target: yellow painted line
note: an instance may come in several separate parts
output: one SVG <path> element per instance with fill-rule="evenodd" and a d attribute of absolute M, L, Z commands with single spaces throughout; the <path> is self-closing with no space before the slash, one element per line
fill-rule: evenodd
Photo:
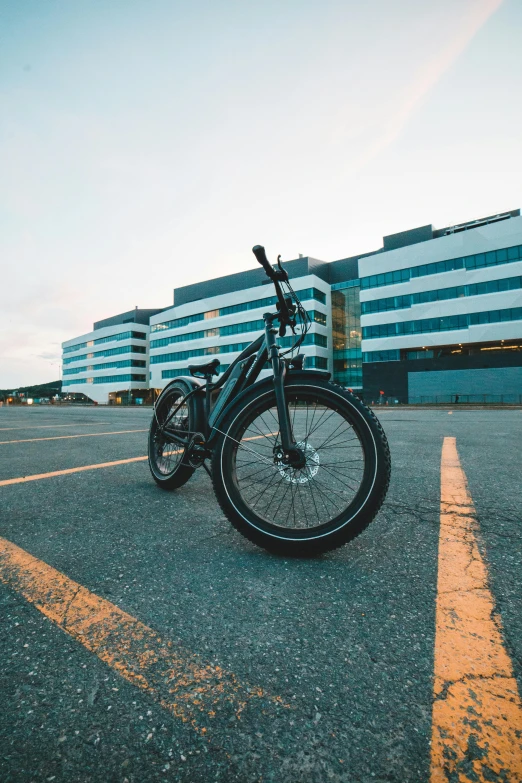
<path fill-rule="evenodd" d="M 108 424 L 104 424 L 103 422 L 97 421 L 97 422 L 77 424 L 72 423 L 68 424 L 57 424 L 37 425 L 31 424 L 26 426 L 12 427 L 8 427 L 0 428 L 0 431 L 29 430 L 28 429 L 52 428 L 75 427 L 102 426 L 111 426 Z"/>
<path fill-rule="evenodd" d="M 0 441 L 0 445 L 5 445 L 17 443 L 21 443 L 56 440 L 61 439 L 68 439 L 81 438 L 105 436 L 113 435 L 126 434 L 136 432 L 147 432 L 148 428 L 146 429 L 137 429 L 122 431 L 115 431 L 99 433 L 91 433 L 70 435 L 36 438 L 5 441 Z"/>
<path fill-rule="evenodd" d="M 105 468 L 125 464 L 147 460 L 147 456 L 141 456 L 132 458 L 107 462 L 72 468 L 40 474 L 35 474 L 23 477 L 4 480 L 0 480 L 0 486 L 4 486 L 49 478 L 91 470 Z"/>
<path fill-rule="evenodd" d="M 91 470 L 105 468 L 147 460 L 148 456 L 141 456 L 132 458 L 101 463 L 39 474 L 35 474 L 27 476 L 4 480 L 0 480 L 0 487 L 15 484 L 44 479 L 76 473 Z M 245 440 L 255 440 L 265 437 L 265 434 L 244 439 Z M 68 437 L 84 437 L 82 436 L 65 436 Z M 141 430 L 133 430 L 129 432 L 135 432 Z M 267 433 L 273 435 L 278 433 Z"/>
<path fill-rule="evenodd" d="M 220 724 L 229 717 L 239 718 L 247 703 L 253 699 L 262 699 L 265 704 L 282 704 L 281 698 L 268 696 L 260 687 L 253 687 L 240 682 L 234 674 L 215 664 L 205 663 L 196 655 L 162 638 L 156 631 L 7 540 L 0 537 L 0 581 L 22 596 L 59 627 L 118 673 L 121 677 L 150 695 L 177 718 L 192 725 L 196 731 L 205 734 L 220 709 Z"/>
<path fill-rule="evenodd" d="M 443 444 L 441 466 L 441 497 L 438 587 L 436 616 L 434 699 L 432 722 L 431 765 L 430 783 L 484 783 L 495 780 L 511 783 L 522 781 L 522 705 L 510 658 L 504 646 L 501 623 L 488 584 L 487 566 L 480 553 L 477 541 L 478 525 L 475 511 L 458 455 L 455 438 L 446 437 Z"/>
<path fill-rule="evenodd" d="M 250 441 L 258 439 L 265 438 L 271 436 L 276 436 L 280 433 L 278 432 L 269 432 L 263 434 L 242 439 L 242 440 L 246 441 Z"/>

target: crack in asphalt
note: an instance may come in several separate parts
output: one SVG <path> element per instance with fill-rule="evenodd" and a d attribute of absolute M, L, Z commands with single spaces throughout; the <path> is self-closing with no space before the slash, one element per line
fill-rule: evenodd
<path fill-rule="evenodd" d="M 441 692 L 434 696 L 434 701 L 439 701 L 444 700 L 448 697 L 450 688 L 455 685 L 475 681 L 481 681 L 485 682 L 497 680 L 506 680 L 511 681 L 513 678 L 509 675 L 495 673 L 490 675 L 472 674 L 465 674 L 461 677 L 457 679 L 444 681 Z M 497 694 L 496 697 L 510 702 L 510 698 Z"/>
<path fill-rule="evenodd" d="M 393 501 L 385 501 L 382 508 L 388 508 L 391 510 L 399 509 L 403 509 L 411 513 L 420 513 L 421 511 L 438 514 L 440 510 L 439 505 L 431 507 L 425 505 L 421 506 L 421 502 L 417 505 L 411 505 L 404 503 Z"/>
<path fill-rule="evenodd" d="M 63 615 L 63 628 L 66 629 L 68 628 L 67 619 L 68 621 L 68 615 L 71 607 L 78 594 L 82 588 L 79 584 L 78 587 L 73 594 L 68 602 Z"/>

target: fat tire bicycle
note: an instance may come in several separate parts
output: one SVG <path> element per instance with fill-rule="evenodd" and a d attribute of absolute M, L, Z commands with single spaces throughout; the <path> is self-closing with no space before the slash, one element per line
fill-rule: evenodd
<path fill-rule="evenodd" d="M 245 538 L 270 551 L 286 555 L 308 556 L 332 550 L 350 541 L 370 524 L 384 501 L 390 481 L 391 461 L 386 435 L 374 414 L 356 395 L 332 382 L 328 371 L 304 368 L 304 356 L 296 353 L 310 327 L 310 319 L 299 300 L 280 261 L 272 268 L 261 245 L 252 250 L 276 289 L 276 311 L 264 313 L 265 332 L 252 342 L 214 383 L 220 360 L 189 366 L 190 376 L 178 377 L 167 385 L 156 400 L 148 438 L 148 461 L 153 478 L 162 489 L 173 490 L 183 486 L 201 465 L 210 474 L 217 499 L 228 520 Z M 283 338 L 289 328 L 297 339 L 286 352 L 277 343 L 277 334 Z M 260 380 L 259 375 L 268 364 L 273 374 Z"/>

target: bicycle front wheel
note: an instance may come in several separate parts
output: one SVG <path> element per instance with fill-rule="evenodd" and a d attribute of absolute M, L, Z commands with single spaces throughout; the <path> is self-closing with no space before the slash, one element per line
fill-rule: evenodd
<path fill-rule="evenodd" d="M 285 387 L 295 442 L 304 453 L 305 464 L 298 468 L 290 466 L 283 461 L 275 395 L 272 388 L 260 393 L 253 389 L 240 408 L 229 415 L 215 449 L 213 459 L 213 478 L 216 495 L 224 512 L 238 531 L 255 543 L 267 549 L 285 554 L 308 555 L 327 551 L 346 543 L 360 533 L 374 518 L 386 495 L 390 476 L 390 454 L 385 434 L 373 413 L 355 396 L 332 383 L 320 380 L 293 384 L 290 379 Z"/>

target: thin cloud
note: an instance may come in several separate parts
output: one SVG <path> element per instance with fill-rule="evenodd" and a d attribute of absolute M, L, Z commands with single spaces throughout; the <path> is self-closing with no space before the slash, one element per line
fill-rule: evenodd
<path fill-rule="evenodd" d="M 408 89 L 404 98 L 398 110 L 385 124 L 385 132 L 370 147 L 358 162 L 357 169 L 360 170 L 396 141 L 412 116 L 425 97 L 451 67 L 467 47 L 478 32 L 501 5 L 504 0 L 477 0 L 472 7 L 472 13 L 466 16 L 462 23 L 448 43 L 441 52 L 420 69 L 417 77 Z"/>
<path fill-rule="evenodd" d="M 61 360 L 62 355 L 61 353 L 53 352 L 44 352 L 36 355 L 36 358 L 52 361 L 56 361 L 57 362 Z"/>

